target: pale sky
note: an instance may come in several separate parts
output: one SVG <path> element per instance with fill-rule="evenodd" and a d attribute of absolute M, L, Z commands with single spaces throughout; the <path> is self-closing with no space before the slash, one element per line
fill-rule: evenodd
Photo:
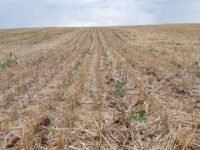
<path fill-rule="evenodd" d="M 200 23 L 200 0 L 0 0 L 0 28 L 10 28 L 29 27 L 33 27 L 76 26 L 104 26 L 127 25 L 141 25 L 152 24 L 175 23 Z"/>

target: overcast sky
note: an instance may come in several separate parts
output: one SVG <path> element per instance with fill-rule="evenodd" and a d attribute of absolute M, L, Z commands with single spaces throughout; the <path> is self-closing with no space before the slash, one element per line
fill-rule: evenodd
<path fill-rule="evenodd" d="M 127 25 L 150 24 L 177 23 L 200 23 L 200 0 L 0 0 L 0 28 L 32 27 L 59 26 L 96 26 L 119 25 Z"/>

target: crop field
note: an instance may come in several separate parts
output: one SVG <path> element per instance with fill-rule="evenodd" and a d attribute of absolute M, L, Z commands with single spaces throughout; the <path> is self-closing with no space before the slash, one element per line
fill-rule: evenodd
<path fill-rule="evenodd" d="M 0 29 L 0 149 L 21 150 L 115 150 L 200 150 L 200 24 L 189 24 L 187 25 L 132 26 L 122 27 L 65 28 L 7 29 Z"/>

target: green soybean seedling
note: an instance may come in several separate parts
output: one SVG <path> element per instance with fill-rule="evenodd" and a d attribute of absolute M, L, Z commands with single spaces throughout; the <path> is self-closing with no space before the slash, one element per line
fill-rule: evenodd
<path fill-rule="evenodd" d="M 56 126 L 53 122 L 48 126 L 51 128 L 56 128 Z"/>
<path fill-rule="evenodd" d="M 127 51 L 126 47 L 125 49 L 124 47 L 123 52 L 126 53 Z"/>
<path fill-rule="evenodd" d="M 129 119 L 133 121 L 137 121 L 137 116 L 136 112 L 132 111 L 129 117 Z"/>
<path fill-rule="evenodd" d="M 116 88 L 118 89 L 122 89 L 124 86 L 125 88 L 126 82 L 122 80 L 117 80 L 116 84 L 115 85 Z"/>
<path fill-rule="evenodd" d="M 132 121 L 142 121 L 146 120 L 145 113 L 146 112 L 142 111 L 138 113 L 137 113 L 134 111 L 133 110 L 130 114 L 129 119 Z"/>
<path fill-rule="evenodd" d="M 116 88 L 114 95 L 115 93 L 115 96 L 118 96 L 123 97 L 125 92 L 125 88 L 124 88 L 126 84 L 126 82 L 122 80 L 117 80 L 115 84 L 115 88 Z"/>
<path fill-rule="evenodd" d="M 75 66 L 76 71 L 81 65 L 81 62 L 79 61 L 78 61 Z"/>
<path fill-rule="evenodd" d="M 193 67 L 196 68 L 200 68 L 200 66 L 198 62 L 196 62 L 198 61 L 194 62 Z"/>
<path fill-rule="evenodd" d="M 145 116 L 145 112 L 143 111 L 142 110 L 139 114 L 139 119 L 140 121 L 144 121 L 146 119 Z"/>
<path fill-rule="evenodd" d="M 112 66 L 112 60 L 110 60 L 107 62 L 107 66 L 113 67 Z"/>

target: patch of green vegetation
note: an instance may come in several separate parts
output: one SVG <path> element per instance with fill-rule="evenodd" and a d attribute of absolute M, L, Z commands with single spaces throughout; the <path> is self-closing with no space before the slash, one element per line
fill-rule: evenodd
<path fill-rule="evenodd" d="M 181 45 L 181 43 L 176 43 L 177 46 Z"/>
<path fill-rule="evenodd" d="M 132 111 L 129 117 L 130 120 L 135 121 L 137 120 L 137 113 L 133 111 Z"/>
<path fill-rule="evenodd" d="M 76 48 L 75 46 L 72 50 L 72 52 L 76 50 Z"/>
<path fill-rule="evenodd" d="M 145 113 L 145 111 L 140 111 L 142 112 L 137 113 L 134 111 L 132 111 L 129 117 L 130 120 L 133 121 L 142 121 L 146 120 Z"/>
<path fill-rule="evenodd" d="M 77 70 L 81 65 L 81 62 L 79 60 L 75 65 L 75 69 Z"/>
<path fill-rule="evenodd" d="M 56 126 L 53 122 L 48 126 L 51 128 L 56 128 Z"/>
<path fill-rule="evenodd" d="M 117 97 L 123 97 L 125 94 L 126 89 L 124 88 L 126 85 L 126 81 L 122 80 L 117 80 L 115 84 L 116 91 L 115 89 L 114 95 Z"/>
<path fill-rule="evenodd" d="M 123 48 L 125 49 L 122 49 L 124 53 L 127 53 L 128 49 L 127 51 L 127 48 Z"/>
<path fill-rule="evenodd" d="M 91 54 L 89 49 L 88 48 L 85 52 L 86 55 L 90 55 Z"/>
<path fill-rule="evenodd" d="M 149 49 L 150 52 L 152 52 L 156 50 L 152 47 L 150 48 Z"/>
<path fill-rule="evenodd" d="M 91 54 L 89 49 L 88 49 L 84 51 L 82 57 L 82 58 L 86 57 L 86 56 Z"/>
<path fill-rule="evenodd" d="M 4 54 L 7 56 L 7 60 L 4 62 L 0 63 L 0 69 L 2 69 L 10 67 L 13 65 L 17 64 L 17 59 L 15 55 L 13 55 L 15 54 L 11 52 L 7 54 Z"/>
<path fill-rule="evenodd" d="M 200 66 L 199 62 L 195 61 L 197 62 L 194 62 L 193 66 L 194 68 L 198 68 L 199 70 Z"/>
<path fill-rule="evenodd" d="M 112 60 L 109 60 L 106 65 L 109 67 L 110 66 L 111 68 L 113 63 Z"/>
<path fill-rule="evenodd" d="M 161 51 L 161 52 L 162 55 L 166 55 L 167 54 L 166 51 Z"/>
<path fill-rule="evenodd" d="M 151 52 L 159 52 L 159 50 L 158 49 L 154 47 L 150 47 L 149 50 Z"/>
<path fill-rule="evenodd" d="M 145 112 L 143 111 L 142 110 L 139 114 L 139 119 L 140 121 L 144 121 L 146 119 L 145 116 Z"/>
<path fill-rule="evenodd" d="M 125 81 L 121 80 L 117 80 L 115 86 L 117 89 L 123 89 L 121 88 L 125 87 L 126 83 Z"/>

